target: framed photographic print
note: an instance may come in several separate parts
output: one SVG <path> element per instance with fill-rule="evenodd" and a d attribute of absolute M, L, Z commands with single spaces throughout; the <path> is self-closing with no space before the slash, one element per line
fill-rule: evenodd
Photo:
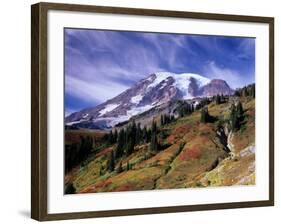
<path fill-rule="evenodd" d="M 264 17 L 126 8 L 48 3 L 39 3 L 32 6 L 32 212 L 31 217 L 39 221 L 50 220 L 130 215 L 265 206 L 273 206 L 274 199 L 274 18 Z"/>

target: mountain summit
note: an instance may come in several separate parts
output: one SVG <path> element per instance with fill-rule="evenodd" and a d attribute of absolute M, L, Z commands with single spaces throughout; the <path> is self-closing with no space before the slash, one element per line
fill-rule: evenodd
<path fill-rule="evenodd" d="M 146 111 L 152 108 L 169 102 L 173 100 L 186 100 L 198 97 L 208 97 L 219 94 L 229 95 L 233 94 L 233 90 L 229 86 L 226 81 L 217 79 L 212 80 L 197 74 L 188 73 L 178 74 L 167 72 L 160 72 L 152 74 L 136 83 L 132 88 L 128 89 L 117 96 L 95 107 L 84 109 L 78 112 L 73 113 L 67 117 L 65 119 L 67 125 L 75 125 L 80 127 L 95 128 L 108 128 L 113 127 L 117 124 L 128 120 L 133 116 Z"/>

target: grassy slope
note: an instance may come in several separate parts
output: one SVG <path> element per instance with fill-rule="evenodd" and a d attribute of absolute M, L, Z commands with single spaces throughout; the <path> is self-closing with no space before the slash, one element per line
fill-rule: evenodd
<path fill-rule="evenodd" d="M 215 169 L 210 172 L 206 173 L 200 182 L 203 186 L 209 186 L 207 185 L 216 186 L 245 185 L 255 184 L 255 151 L 254 153 L 255 145 L 255 101 L 245 98 L 243 101 L 243 105 L 245 112 L 245 123 L 238 132 L 230 134 L 230 140 L 232 148 L 232 152 L 233 156 L 225 159 Z"/>
<path fill-rule="evenodd" d="M 254 100 L 242 99 L 243 106 L 246 110 L 246 115 L 245 123 L 240 131 L 231 135 L 231 140 L 234 157 L 230 158 L 223 148 L 216 136 L 216 123 L 203 124 L 199 122 L 200 118 L 200 112 L 198 111 L 189 116 L 179 119 L 175 122 L 164 127 L 171 134 L 164 140 L 172 145 L 156 154 L 149 151 L 149 145 L 145 145 L 137 146 L 133 154 L 126 158 L 122 158 L 123 172 L 119 173 L 113 172 L 109 173 L 106 169 L 108 154 L 113 147 L 106 148 L 102 151 L 86 166 L 82 169 L 76 168 L 66 176 L 66 180 L 72 180 L 77 192 L 96 192 L 138 190 L 177 188 L 190 187 L 213 186 L 240 184 L 254 184 L 254 164 L 255 156 L 248 146 L 254 145 L 254 108 L 255 104 Z M 219 105 L 213 103 L 209 105 L 209 113 L 220 118 L 228 118 L 230 104 L 227 103 Z M 133 168 L 126 172 L 126 164 L 129 161 Z M 119 161 L 115 167 L 119 167 Z"/>

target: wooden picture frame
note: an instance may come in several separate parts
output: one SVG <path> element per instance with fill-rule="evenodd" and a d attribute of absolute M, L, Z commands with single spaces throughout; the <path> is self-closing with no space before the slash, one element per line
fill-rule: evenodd
<path fill-rule="evenodd" d="M 105 7 L 101 6 L 79 5 L 48 3 L 39 3 L 31 6 L 31 26 L 32 30 L 31 35 L 32 42 L 31 51 L 32 64 L 31 65 L 31 75 L 32 79 L 31 86 L 31 110 L 32 142 L 31 153 L 32 157 L 31 170 L 31 196 L 31 218 L 41 221 L 67 219 L 74 219 L 99 217 L 134 215 L 178 212 L 197 211 L 233 208 L 242 208 L 251 207 L 270 206 L 274 206 L 274 18 L 268 17 L 229 15 L 191 12 L 175 11 L 168 11 L 132 8 Z M 48 147 L 48 138 L 47 131 L 48 121 L 47 116 L 48 110 L 48 101 L 47 97 L 48 89 L 48 57 L 47 53 L 48 45 L 48 22 L 47 15 L 50 10 L 61 11 L 96 13 L 143 16 L 153 16 L 171 18 L 180 18 L 197 19 L 219 21 L 260 23 L 269 25 L 269 100 L 269 181 L 268 179 L 269 193 L 268 200 L 247 201 L 239 202 L 190 205 L 124 209 L 96 211 L 58 213 L 50 214 L 48 211 Z"/>

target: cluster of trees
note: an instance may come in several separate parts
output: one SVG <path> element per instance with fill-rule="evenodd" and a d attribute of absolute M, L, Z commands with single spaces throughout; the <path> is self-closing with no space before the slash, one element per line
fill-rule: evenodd
<path fill-rule="evenodd" d="M 114 151 L 111 151 L 111 152 L 108 164 L 108 171 L 113 172 L 115 170 L 115 166 L 116 160 L 114 155 Z M 127 161 L 125 169 L 123 167 L 122 161 L 120 161 L 120 162 L 117 168 L 116 167 L 116 172 L 119 173 L 123 172 L 124 170 L 128 171 L 132 169 L 132 167 L 129 161 Z"/>
<path fill-rule="evenodd" d="M 195 109 L 193 104 L 191 103 L 185 102 L 181 102 L 177 108 L 177 110 L 179 117 L 183 117 L 187 115 L 189 115 L 193 112 L 194 112 Z"/>
<path fill-rule="evenodd" d="M 241 96 L 245 97 L 249 96 L 255 98 L 255 84 L 251 84 L 249 85 L 248 85 L 242 88 L 236 90 L 234 94 L 236 96 L 242 97 Z"/>
<path fill-rule="evenodd" d="M 216 100 L 220 103 L 223 103 L 225 99 L 226 98 L 222 95 L 220 95 L 213 97 L 213 99 L 210 99 L 206 97 L 202 98 L 200 102 L 199 103 L 195 105 L 194 103 L 190 103 L 182 101 L 179 101 L 178 103 L 179 105 L 176 110 L 179 116 L 179 117 L 183 117 L 192 114 L 194 111 L 199 110 L 203 108 L 203 113 L 205 113 L 206 112 L 204 108 L 213 101 Z M 207 118 L 208 120 L 208 115 Z"/>
<path fill-rule="evenodd" d="M 217 95 L 213 96 L 213 101 L 218 105 L 224 103 L 228 100 L 228 97 L 223 95 L 224 94 L 219 95 L 218 93 Z"/>
<path fill-rule="evenodd" d="M 73 143 L 69 145 L 65 145 L 65 172 L 67 172 L 73 168 L 75 166 L 79 164 L 87 158 L 91 153 L 94 146 L 94 140 L 92 137 L 88 136 L 85 137 L 81 136 L 80 137 L 80 141 L 77 143 Z"/>
<path fill-rule="evenodd" d="M 154 152 L 156 152 L 160 150 L 160 146 L 157 135 L 158 131 L 157 125 L 155 121 L 153 121 L 151 131 L 151 137 L 150 150 Z"/>
<path fill-rule="evenodd" d="M 213 121 L 213 117 L 209 114 L 208 109 L 208 107 L 205 107 L 201 109 L 201 117 L 200 121 L 203 123 L 213 122 L 211 121 Z"/>
<path fill-rule="evenodd" d="M 212 100 L 206 97 L 205 97 L 198 103 L 200 104 L 196 105 L 195 110 L 201 110 L 199 109 L 203 108 L 212 102 Z"/>
<path fill-rule="evenodd" d="M 151 130 L 146 128 L 147 127 L 141 128 L 140 122 L 136 125 L 135 121 L 131 122 L 126 128 L 121 129 L 117 134 L 116 141 L 112 143 L 117 143 L 116 150 L 116 158 L 120 158 L 124 155 L 128 156 L 133 152 L 134 148 L 136 145 L 150 142 L 151 136 Z"/>
<path fill-rule="evenodd" d="M 230 122 L 231 128 L 234 132 L 239 130 L 244 120 L 244 110 L 241 102 L 240 101 L 236 104 L 238 105 L 233 104 L 231 105 L 230 112 Z"/>
<path fill-rule="evenodd" d="M 110 133 L 105 135 L 103 139 L 103 141 L 109 144 L 113 144 L 117 142 L 118 134 L 117 130 L 115 129 L 114 133 L 111 129 L 110 132 Z"/>
<path fill-rule="evenodd" d="M 74 183 L 68 183 L 65 188 L 65 190 L 64 188 L 65 194 L 75 194 L 76 192 L 76 190 L 73 184 Z"/>
<path fill-rule="evenodd" d="M 135 146 L 139 144 L 148 143 L 150 142 L 150 150 L 155 152 L 159 150 L 160 150 L 160 145 L 157 134 L 158 134 L 158 129 L 157 124 L 154 120 L 152 123 L 151 129 L 147 129 L 146 127 L 142 128 L 138 122 L 137 126 L 134 120 L 132 123 L 127 126 L 127 127 L 120 130 L 117 134 L 116 142 L 116 146 L 115 150 L 112 150 L 109 159 L 108 165 L 108 169 L 110 172 L 114 171 L 116 161 L 122 157 L 123 155 L 128 156 L 133 153 Z M 118 166 L 117 171 L 121 169 L 122 169 L 122 163 L 120 168 L 120 165 Z M 130 169 L 130 165 L 128 162 L 127 167 L 127 169 Z M 113 136 L 115 135 L 114 133 Z"/>
<path fill-rule="evenodd" d="M 174 115 L 165 114 L 161 114 L 161 126 L 168 124 L 174 121 L 175 119 Z"/>
<path fill-rule="evenodd" d="M 115 165 L 115 155 L 113 149 L 110 154 L 109 160 L 108 163 L 108 169 L 110 172 L 114 171 Z"/>

